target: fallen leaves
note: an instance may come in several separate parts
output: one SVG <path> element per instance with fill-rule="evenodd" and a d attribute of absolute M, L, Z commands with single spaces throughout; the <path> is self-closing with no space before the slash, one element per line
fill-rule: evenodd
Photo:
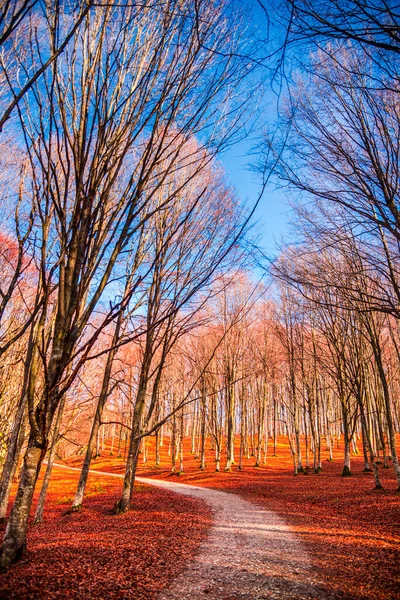
<path fill-rule="evenodd" d="M 65 503 L 60 504 L 60 492 L 67 489 L 72 492 L 80 474 L 55 469 L 45 520 L 42 524 L 30 528 L 28 540 L 28 552 L 25 558 L 0 577 L 0 598 L 5 599 L 35 599 L 114 600 L 151 600 L 183 567 L 196 551 L 210 523 L 209 512 L 201 502 L 143 486 L 134 495 L 132 511 L 118 516 L 113 515 L 112 508 L 121 491 L 121 481 L 107 481 L 107 477 L 91 476 L 89 483 L 90 494 L 81 513 L 67 514 Z"/>
<path fill-rule="evenodd" d="M 82 514 L 65 515 L 80 473 L 60 469 L 55 472 L 44 523 L 29 530 L 27 557 L 0 578 L 0 598 L 30 599 L 71 598 L 75 600 L 120 599 L 150 600 L 180 572 L 195 553 L 210 523 L 210 516 L 204 505 L 197 501 L 157 489 L 139 485 L 134 497 L 134 510 L 118 517 L 112 515 L 112 508 L 120 492 L 121 481 L 100 475 L 91 475 L 88 484 L 89 493 Z M 392 469 L 380 469 L 385 490 L 373 490 L 373 475 L 362 473 L 363 465 L 361 459 L 354 456 L 352 467 L 353 477 L 340 478 L 342 464 L 341 449 L 336 449 L 334 462 L 323 461 L 323 473 L 293 476 L 288 448 L 283 437 L 278 447 L 278 456 L 268 456 L 267 465 L 257 468 L 253 466 L 254 458 L 244 459 L 243 471 L 214 473 L 212 451 L 208 450 L 206 472 L 199 471 L 199 461 L 186 450 L 185 473 L 180 476 L 179 482 L 218 488 L 237 494 L 280 515 L 300 538 L 312 559 L 316 579 L 323 582 L 331 597 L 349 600 L 394 600 L 400 598 L 400 499 Z M 171 475 L 166 444 L 162 456 L 162 468 L 156 469 L 140 464 L 138 474 L 168 479 Z M 105 453 L 92 464 L 96 470 L 123 473 L 123 461 Z M 154 448 L 150 447 L 148 466 L 152 464 Z M 78 467 L 81 458 L 71 462 Z"/>
<path fill-rule="evenodd" d="M 349 600 L 399 600 L 400 593 L 400 493 L 396 492 L 397 485 L 392 467 L 380 471 L 385 490 L 374 490 L 373 474 L 362 473 L 363 463 L 360 457 L 354 457 L 352 461 L 353 476 L 348 478 L 340 477 L 342 466 L 342 448 L 336 449 L 333 462 L 327 461 L 328 453 L 324 455 L 323 469 L 322 473 L 293 476 L 292 461 L 286 441 L 282 436 L 278 449 L 278 456 L 268 456 L 266 466 L 254 468 L 254 458 L 245 459 L 242 472 L 235 468 L 230 472 L 214 473 L 211 451 L 206 459 L 210 466 L 205 472 L 199 471 L 199 462 L 192 457 L 185 461 L 185 473 L 178 479 L 183 483 L 211 487 L 238 494 L 245 498 L 279 514 L 293 529 L 305 546 L 312 559 L 316 579 L 322 581 L 335 598 L 345 598 Z M 168 477 L 169 471 L 157 472 L 153 469 L 142 469 L 143 476 Z"/>

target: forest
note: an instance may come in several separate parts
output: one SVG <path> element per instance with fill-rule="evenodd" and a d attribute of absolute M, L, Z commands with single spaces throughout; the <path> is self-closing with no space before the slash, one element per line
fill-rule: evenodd
<path fill-rule="evenodd" d="M 400 260 L 400 6 L 391 0 L 81 0 L 0 0 L 0 529 L 0 597 L 26 599 L 190 599 L 384 600 L 400 598 Z M 291 221 L 279 242 L 266 241 L 262 222 L 273 222 L 278 209 Z M 244 154 L 241 186 L 232 176 L 234 152 Z"/>

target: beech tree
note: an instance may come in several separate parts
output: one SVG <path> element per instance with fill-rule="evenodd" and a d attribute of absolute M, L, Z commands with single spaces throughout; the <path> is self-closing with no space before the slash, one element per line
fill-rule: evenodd
<path fill-rule="evenodd" d="M 330 378 L 341 403 L 346 452 L 345 466 L 349 463 L 350 449 L 360 422 L 367 464 L 369 452 L 374 469 L 376 453 L 367 424 L 366 414 L 371 412 L 371 401 L 366 399 L 372 393 L 377 413 L 376 424 L 381 421 L 384 391 L 389 399 L 386 377 L 383 369 L 381 382 L 374 377 L 379 371 L 381 335 L 386 340 L 388 334 L 375 335 L 373 324 L 388 321 L 387 314 L 398 320 L 399 274 L 397 267 L 399 234 L 398 179 L 398 73 L 398 12 L 393 5 L 379 2 L 329 2 L 321 8 L 314 1 L 287 2 L 290 9 L 287 49 L 292 43 L 305 44 L 306 51 L 298 60 L 299 71 L 292 81 L 280 124 L 286 126 L 281 145 L 273 147 L 272 138 L 267 141 L 267 156 L 276 160 L 276 173 L 280 181 L 301 194 L 307 205 L 295 211 L 300 218 L 301 247 L 286 250 L 286 263 L 277 265 L 278 277 L 283 277 L 310 306 L 323 339 L 327 342 L 331 361 L 323 367 L 331 369 Z M 379 445 L 394 447 L 394 468 L 397 460 L 388 401 Z M 376 486 L 380 487 L 379 477 L 375 468 Z"/>
<path fill-rule="evenodd" d="M 378 66 L 384 73 L 386 69 L 390 74 L 396 65 L 396 55 L 400 53 L 399 21 L 400 17 L 398 7 L 390 2 L 359 0 L 341 1 L 329 0 L 322 6 L 314 0 L 289 0 L 286 4 L 290 9 L 289 26 L 289 39 L 295 43 L 306 39 L 318 45 L 324 45 L 332 40 L 345 41 L 350 41 L 362 49 L 365 54 L 374 57 Z"/>
<path fill-rule="evenodd" d="M 341 62 L 336 50 L 344 46 L 351 46 L 361 55 L 372 62 L 374 66 L 373 72 L 366 74 L 367 79 L 366 86 L 372 89 L 391 87 L 391 82 L 399 80 L 399 71 L 400 40 L 399 33 L 400 14 L 396 3 L 379 0 L 328 0 L 322 4 L 317 0 L 257 0 L 257 4 L 262 8 L 265 18 L 267 39 L 272 37 L 269 32 L 274 31 L 273 50 L 265 53 L 264 60 L 265 64 L 271 67 L 274 76 L 279 75 L 281 81 L 290 86 L 292 82 L 293 67 L 308 70 L 310 54 L 320 49 L 334 61 Z"/>
<path fill-rule="evenodd" d="M 335 230 L 330 230 L 323 235 L 309 235 L 315 228 L 308 225 L 308 244 L 295 249 L 288 249 L 284 267 L 277 267 L 277 275 L 287 280 L 300 296 L 304 307 L 311 307 L 314 322 L 326 341 L 328 346 L 318 352 L 323 370 L 329 372 L 341 403 L 343 431 L 345 446 L 345 471 L 349 469 L 351 444 L 360 420 L 366 468 L 371 464 L 374 471 L 376 487 L 381 487 L 376 461 L 379 450 L 389 446 L 395 472 L 398 479 L 398 464 L 392 406 L 387 376 L 383 363 L 382 349 L 384 345 L 396 350 L 396 340 L 391 344 L 388 331 L 391 317 L 380 307 L 379 298 L 384 292 L 384 280 L 379 276 L 381 272 L 373 272 L 365 256 L 362 237 L 355 237 L 351 230 L 342 228 L 339 236 L 335 237 Z M 372 418 L 379 430 L 379 441 L 374 444 L 370 423 Z M 382 413 L 384 424 L 382 428 Z"/>

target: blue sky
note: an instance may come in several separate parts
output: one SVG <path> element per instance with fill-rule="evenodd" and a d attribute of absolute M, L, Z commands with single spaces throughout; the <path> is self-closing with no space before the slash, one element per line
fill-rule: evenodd
<path fill-rule="evenodd" d="M 261 176 L 251 170 L 248 164 L 256 161 L 256 155 L 250 155 L 252 148 L 260 143 L 263 128 L 268 124 L 273 124 L 276 118 L 278 99 L 276 94 L 271 89 L 267 69 L 262 68 L 256 72 L 256 84 L 261 84 L 257 91 L 260 95 L 254 107 L 258 116 L 252 115 L 250 120 L 254 122 L 250 123 L 251 137 L 243 140 L 230 147 L 220 158 L 225 170 L 228 182 L 235 187 L 241 199 L 250 209 L 256 203 L 261 187 Z M 254 219 L 256 231 L 260 238 L 260 243 L 268 257 L 276 256 L 279 252 L 279 247 L 282 237 L 287 237 L 289 232 L 290 209 L 284 191 L 278 191 L 272 183 L 265 192 L 256 211 Z M 265 45 L 267 26 L 265 15 L 256 0 L 237 0 L 248 12 L 248 31 L 255 42 L 255 47 L 260 50 L 260 57 L 269 51 L 270 44 Z M 279 36 L 279 29 L 269 33 L 276 40 Z"/>
<path fill-rule="evenodd" d="M 290 216 L 290 210 L 284 192 L 275 189 L 275 186 L 271 184 L 265 192 L 260 202 L 253 219 L 257 233 L 260 237 L 260 243 L 269 258 L 279 253 L 278 247 L 282 237 L 288 235 L 288 224 Z M 255 158 L 249 155 L 249 144 L 244 141 L 230 148 L 220 160 L 224 166 L 228 182 L 235 187 L 242 201 L 250 208 L 254 205 L 257 200 L 261 186 L 261 176 L 251 170 L 248 165 Z"/>

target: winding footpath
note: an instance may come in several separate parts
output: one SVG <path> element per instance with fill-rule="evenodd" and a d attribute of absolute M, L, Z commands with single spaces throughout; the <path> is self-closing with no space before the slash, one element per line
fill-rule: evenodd
<path fill-rule="evenodd" d="M 158 487 L 203 501 L 210 507 L 213 515 L 213 523 L 195 558 L 167 589 L 160 592 L 157 600 L 306 600 L 310 599 L 329 600 L 336 598 L 325 590 L 321 583 L 314 579 L 310 558 L 302 544 L 288 526 L 276 513 L 264 509 L 241 498 L 237 495 L 216 490 L 168 481 L 136 477 L 136 481 L 144 484 Z M 121 478 L 123 475 L 90 470 L 92 474 L 104 475 Z M 76 470 L 80 470 L 58 464 L 54 466 Z"/>

